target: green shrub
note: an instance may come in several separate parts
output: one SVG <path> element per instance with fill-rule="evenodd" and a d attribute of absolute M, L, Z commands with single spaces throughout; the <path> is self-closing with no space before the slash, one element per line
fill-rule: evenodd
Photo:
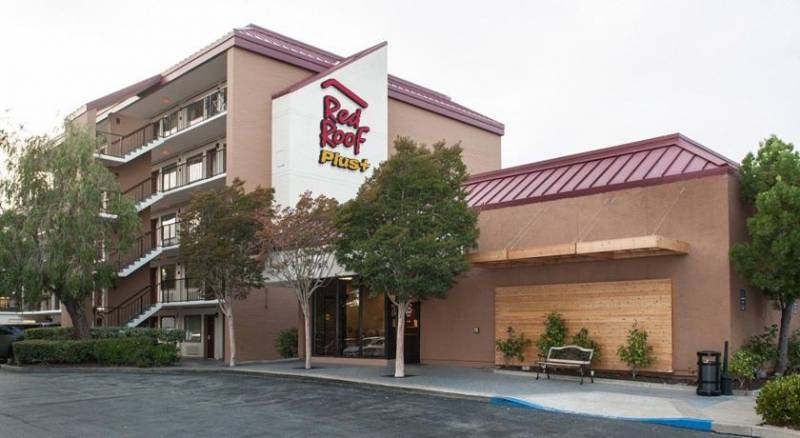
<path fill-rule="evenodd" d="M 152 366 L 152 351 L 155 347 L 156 343 L 154 339 L 146 337 L 132 337 L 128 338 L 113 338 L 101 339 L 96 341 L 96 357 L 98 364 L 105 365 L 123 366 L 130 365 L 143 367 Z"/>
<path fill-rule="evenodd" d="M 179 361 L 179 354 L 175 343 L 159 343 L 156 339 L 149 337 L 125 337 L 87 340 L 58 340 L 52 341 L 39 339 L 22 341 L 14 343 L 15 358 L 18 364 L 22 365 L 33 364 L 66 364 L 97 363 L 103 365 L 148 367 L 153 366 L 165 366 L 173 364 Z"/>
<path fill-rule="evenodd" d="M 507 339 L 496 339 L 496 349 L 502 353 L 507 365 L 510 361 L 510 360 L 515 359 L 521 362 L 525 362 L 524 350 L 532 345 L 532 340 L 525 337 L 524 333 L 516 334 L 510 325 L 507 329 Z"/>
<path fill-rule="evenodd" d="M 755 376 L 756 371 L 760 364 L 759 361 L 760 359 L 749 350 L 744 348 L 743 348 L 732 354 L 729 365 L 729 370 L 735 380 L 736 379 L 739 383 L 739 387 L 741 388 Z"/>
<path fill-rule="evenodd" d="M 576 345 L 585 348 L 589 348 L 594 350 L 591 362 L 595 364 L 600 361 L 601 350 L 600 345 L 594 340 L 589 337 L 588 329 L 584 328 L 581 328 L 578 333 L 577 333 L 572 337 L 571 342 L 572 345 Z"/>
<path fill-rule="evenodd" d="M 90 335 L 92 339 L 124 338 L 131 337 L 146 337 L 158 340 L 162 342 L 181 342 L 185 337 L 185 331 L 176 329 L 139 328 L 117 327 L 97 327 L 91 329 Z M 50 327 L 46 328 L 33 328 L 25 331 L 25 339 L 48 340 L 69 340 L 74 339 L 74 332 L 72 328 L 58 327 Z"/>
<path fill-rule="evenodd" d="M 74 339 L 74 328 L 58 327 L 48 327 L 46 328 L 31 328 L 25 330 L 25 338 L 29 340 L 69 340 Z"/>
<path fill-rule="evenodd" d="M 180 361 L 180 357 L 178 349 L 176 345 L 172 343 L 161 343 L 156 345 L 153 350 L 153 361 L 152 366 L 160 367 L 173 365 Z"/>
<path fill-rule="evenodd" d="M 286 358 L 297 357 L 298 353 L 297 349 L 298 343 L 298 332 L 297 328 L 290 328 L 280 331 L 276 339 L 276 349 L 282 357 Z"/>
<path fill-rule="evenodd" d="M 778 356 L 777 341 L 778 326 L 774 324 L 769 327 L 765 327 L 765 334 L 751 336 L 742 348 L 748 350 L 759 360 L 758 367 L 762 366 L 766 363 L 776 360 Z"/>
<path fill-rule="evenodd" d="M 788 353 L 788 357 L 789 369 L 793 372 L 800 372 L 800 330 L 797 330 L 792 333 L 789 340 Z"/>
<path fill-rule="evenodd" d="M 163 342 L 180 342 L 184 340 L 186 335 L 185 330 L 175 329 L 145 328 L 111 327 L 99 327 L 92 329 L 91 334 L 92 338 L 99 339 L 120 338 L 145 337 L 157 340 Z"/>
<path fill-rule="evenodd" d="M 75 364 L 93 362 L 95 358 L 95 340 L 83 340 L 79 341 L 75 340 L 49 341 L 35 339 L 16 342 L 13 344 L 15 359 L 18 364 Z"/>
<path fill-rule="evenodd" d="M 764 420 L 768 424 L 778 426 L 786 426 L 796 428 L 800 428 L 800 375 L 795 374 L 770 380 L 760 391 L 756 400 L 756 411 Z"/>
<path fill-rule="evenodd" d="M 553 312 L 546 315 L 545 328 L 545 332 L 541 334 L 536 343 L 540 355 L 546 356 L 548 354 L 550 347 L 556 347 L 563 346 L 565 343 L 567 332 L 566 324 L 563 318 L 559 313 Z"/>
<path fill-rule="evenodd" d="M 633 380 L 635 379 L 639 369 L 645 368 L 651 365 L 653 361 L 652 350 L 652 346 L 648 345 L 647 341 L 648 335 L 646 331 L 639 326 L 638 322 L 634 322 L 633 326 L 628 332 L 626 345 L 620 345 L 617 351 L 619 358 L 631 368 Z"/>

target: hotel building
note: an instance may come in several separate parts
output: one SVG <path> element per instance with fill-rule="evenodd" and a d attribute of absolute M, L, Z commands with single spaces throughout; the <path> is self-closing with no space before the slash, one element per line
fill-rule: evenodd
<path fill-rule="evenodd" d="M 226 353 L 222 322 L 215 302 L 207 300 L 194 280 L 176 260 L 181 213 L 194 191 L 221 187 L 239 177 L 249 187 L 273 187 L 280 204 L 291 204 L 305 189 L 348 201 L 373 168 L 392 154 L 393 139 L 403 135 L 421 143 L 460 142 L 471 178 L 466 185 L 470 205 L 479 212 L 480 247 L 469 255 L 473 268 L 460 278 L 446 299 L 416 303 L 406 315 L 406 359 L 411 362 L 488 366 L 503 362 L 494 347 L 509 326 L 533 339 L 541 332 L 546 312 L 561 312 L 572 334 L 584 326 L 604 349 L 599 369 L 624 369 L 614 353 L 635 321 L 648 330 L 656 359 L 650 371 L 686 375 L 694 373 L 695 350 L 720 349 L 725 339 L 735 346 L 776 317 L 759 293 L 747 289 L 736 276 L 727 257 L 732 244 L 745 238 L 744 209 L 739 200 L 737 164 L 679 134 L 671 135 L 501 170 L 502 124 L 455 102 L 448 96 L 388 74 L 386 43 L 345 58 L 251 24 L 233 31 L 161 73 L 84 105 L 73 117 L 95 130 L 102 143 L 96 157 L 117 175 L 125 196 L 135 202 L 141 219 L 141 237 L 128 253 L 107 255 L 120 261 L 118 287 L 97 293 L 93 305 L 96 325 L 178 327 L 189 331 L 181 351 L 186 357 L 223 358 Z M 357 273 L 341 272 L 313 297 L 314 360 L 384 364 L 393 357 L 397 314 L 385 296 L 372 294 L 358 286 Z M 237 352 L 240 361 L 276 359 L 274 340 L 280 329 L 303 326 L 293 292 L 270 284 L 235 304 Z"/>

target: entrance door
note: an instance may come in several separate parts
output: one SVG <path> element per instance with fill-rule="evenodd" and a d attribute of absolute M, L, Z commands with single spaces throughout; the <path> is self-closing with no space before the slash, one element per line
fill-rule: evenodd
<path fill-rule="evenodd" d="M 404 344 L 404 359 L 405 363 L 410 364 L 420 363 L 420 302 L 410 304 L 405 315 Z M 390 336 L 390 342 L 388 354 L 389 359 L 395 359 L 397 318 L 397 306 L 391 305 L 390 308 L 391 317 Z"/>
<path fill-rule="evenodd" d="M 205 321 L 205 357 L 208 359 L 214 359 L 215 346 L 214 342 L 215 338 L 215 315 L 204 315 Z"/>
<path fill-rule="evenodd" d="M 412 364 L 420 363 L 420 302 L 411 303 L 406 314 L 404 348 L 404 355 L 405 363 Z"/>

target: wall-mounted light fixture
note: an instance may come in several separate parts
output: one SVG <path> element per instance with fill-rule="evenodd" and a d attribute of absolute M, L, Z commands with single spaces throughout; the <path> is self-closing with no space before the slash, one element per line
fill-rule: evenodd
<path fill-rule="evenodd" d="M 746 290 L 742 288 L 742 289 L 739 290 L 739 303 L 740 311 L 746 311 Z"/>

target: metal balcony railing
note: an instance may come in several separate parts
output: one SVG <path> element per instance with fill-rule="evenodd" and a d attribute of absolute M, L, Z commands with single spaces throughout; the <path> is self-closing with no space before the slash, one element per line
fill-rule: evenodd
<path fill-rule="evenodd" d="M 165 168 L 158 174 L 160 191 L 167 192 L 222 174 L 226 171 L 226 162 L 225 149 L 221 148 L 205 155 L 205 159 L 190 159 L 181 164 Z"/>
<path fill-rule="evenodd" d="M 160 191 L 165 192 L 177 189 L 192 183 L 198 182 L 224 173 L 226 169 L 226 162 L 225 149 L 222 148 L 206 154 L 205 159 L 197 160 L 190 160 L 179 165 L 165 168 L 164 171 L 148 177 L 124 191 L 121 195 L 136 203 L 142 202 Z"/>
<path fill-rule="evenodd" d="M 162 280 L 160 285 L 161 303 L 172 303 L 196 301 L 206 301 L 214 298 L 205 293 L 203 289 L 202 284 L 198 279 L 188 278 L 178 278 L 170 280 Z"/>
<path fill-rule="evenodd" d="M 98 133 L 98 153 L 118 157 L 122 157 L 160 138 L 166 138 L 226 111 L 227 105 L 227 88 L 221 88 L 213 93 L 176 108 L 160 118 L 126 135 L 122 135 L 103 132 Z"/>
<path fill-rule="evenodd" d="M 32 312 L 53 311 L 57 311 L 61 309 L 59 302 L 54 307 L 49 300 L 40 302 L 25 302 L 19 303 L 11 299 L 2 299 L 0 302 L 0 312 Z"/>

